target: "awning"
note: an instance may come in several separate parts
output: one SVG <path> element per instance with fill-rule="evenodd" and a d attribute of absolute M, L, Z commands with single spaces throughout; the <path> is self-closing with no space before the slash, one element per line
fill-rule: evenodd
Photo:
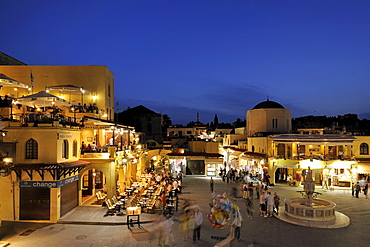
<path fill-rule="evenodd" d="M 17 100 L 19 104 L 20 104 L 32 107 L 51 107 L 55 105 L 56 106 L 71 106 L 71 103 L 54 95 L 48 93 L 44 91 L 42 91 L 37 93 L 30 95 L 18 98 Z"/>
<path fill-rule="evenodd" d="M 80 87 L 70 84 L 65 84 L 67 85 L 62 85 L 48 86 L 47 89 L 48 90 L 64 94 L 90 94 L 92 93 L 86 90 L 82 88 L 84 87 Z"/>
<path fill-rule="evenodd" d="M 193 152 L 183 152 L 185 153 L 172 152 L 167 154 L 168 156 L 177 157 L 192 156 L 192 157 L 196 156 L 210 158 L 221 158 L 224 156 L 218 153 L 211 153 Z"/>
<path fill-rule="evenodd" d="M 49 164 L 40 163 L 36 164 L 18 164 L 13 167 L 13 170 L 51 170 L 61 168 L 69 168 L 74 167 L 85 166 L 90 164 L 90 162 L 86 161 L 82 161 L 78 160 L 80 161 L 65 162 L 61 163 Z"/>
<path fill-rule="evenodd" d="M 10 169 L 16 173 L 19 180 L 22 180 L 22 172 L 26 172 L 30 179 L 33 180 L 33 171 L 36 171 L 43 181 L 45 176 L 45 172 L 49 172 L 54 179 L 55 180 L 59 180 L 63 177 L 71 176 L 75 173 L 77 173 L 86 166 L 90 164 L 90 162 L 86 161 L 79 160 L 77 161 L 66 162 L 51 164 L 46 164 L 42 163 L 34 164 L 19 164 L 15 165 Z"/>
<path fill-rule="evenodd" d="M 298 168 L 298 165 L 289 165 L 279 164 L 275 164 L 275 167 L 282 168 Z"/>
<path fill-rule="evenodd" d="M 26 85 L 11 78 L 6 76 L 5 74 L 0 73 L 0 87 L 9 87 L 24 88 L 28 88 L 30 87 Z"/>

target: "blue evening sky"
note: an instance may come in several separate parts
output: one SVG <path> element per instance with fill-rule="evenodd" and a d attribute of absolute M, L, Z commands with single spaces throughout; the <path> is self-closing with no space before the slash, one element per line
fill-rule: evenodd
<path fill-rule="evenodd" d="M 217 113 L 220 122 L 233 122 L 238 118 L 245 119 L 246 112 L 268 97 L 292 111 L 293 117 L 312 115 L 334 116 L 355 113 L 361 118 L 370 118 L 370 1 L 364 0 L 170 0 L 65 0 L 61 1 L 41 0 L 1 0 L 0 28 L 1 32 L 0 51 L 30 65 L 105 65 L 115 74 L 115 96 L 119 111 L 142 104 L 155 112 L 169 115 L 174 124 L 185 124 L 196 119 L 196 113 L 200 112 L 200 122 L 210 122 Z"/>

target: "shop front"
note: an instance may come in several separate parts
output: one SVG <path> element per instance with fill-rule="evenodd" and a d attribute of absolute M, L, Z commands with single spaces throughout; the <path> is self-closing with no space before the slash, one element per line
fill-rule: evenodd
<path fill-rule="evenodd" d="M 353 162 L 344 161 L 336 160 L 338 161 L 328 162 L 327 164 L 323 170 L 322 174 L 323 178 L 327 178 L 329 186 L 347 187 L 351 187 L 351 183 L 355 181 L 354 180 L 356 176 L 353 172 L 352 168 L 353 166 Z"/>
<path fill-rule="evenodd" d="M 79 175 L 75 175 L 58 181 L 19 181 L 20 197 L 20 203 L 19 220 L 33 220 L 54 221 L 74 208 L 78 206 L 78 185 Z M 59 212 L 55 209 L 60 209 Z"/>
<path fill-rule="evenodd" d="M 206 159 L 206 175 L 214 177 L 219 176 L 219 174 L 220 172 L 223 167 L 223 160 L 221 159 Z"/>

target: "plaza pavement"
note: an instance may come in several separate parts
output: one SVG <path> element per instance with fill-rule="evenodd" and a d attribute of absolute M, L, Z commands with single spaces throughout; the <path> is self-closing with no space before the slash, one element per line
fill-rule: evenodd
<path fill-rule="evenodd" d="M 4 222 L 0 230 L 1 246 L 11 246 L 24 247 L 28 246 L 47 247 L 52 246 L 75 247 L 112 247 L 157 246 L 158 224 L 152 222 L 160 215 L 156 214 L 141 214 L 142 227 L 151 234 L 149 234 L 134 227 L 133 234 L 126 225 L 126 216 L 112 216 L 104 217 L 105 209 L 98 206 L 83 207 L 82 206 L 65 215 L 58 224 L 36 224 Z M 333 191 L 322 190 L 321 187 L 316 186 L 316 191 L 322 193 L 320 198 L 332 201 L 337 204 L 336 210 L 350 217 L 350 224 L 346 227 L 334 229 L 311 228 L 288 223 L 275 217 L 269 218 L 259 217 L 259 201 L 254 198 L 254 218 L 250 219 L 246 217 L 245 205 L 241 195 L 234 202 L 240 207 L 244 220 L 241 232 L 241 241 L 233 240 L 230 246 L 234 247 L 243 246 L 256 246 L 270 247 L 281 246 L 294 247 L 301 246 L 305 247 L 328 246 L 353 246 L 362 247 L 369 246 L 370 240 L 370 199 L 365 199 L 362 193 L 359 198 L 352 197 L 351 192 L 348 188 L 337 188 Z M 181 200 L 187 198 L 194 200 L 200 207 L 204 217 L 204 221 L 201 233 L 201 240 L 193 243 L 192 239 L 183 240 L 184 233 L 179 230 L 178 217 L 182 214 L 181 209 L 173 214 L 175 242 L 171 246 L 183 247 L 190 246 L 199 246 L 210 247 L 219 242 L 221 238 L 227 237 L 229 229 L 212 229 L 210 221 L 205 217 L 209 210 L 210 194 L 209 178 L 200 176 L 186 176 L 183 181 L 184 193 L 180 195 Z M 270 188 L 271 193 L 278 192 L 282 205 L 284 198 L 295 197 L 299 196 L 298 190 L 302 190 L 302 187 L 290 187 L 284 184 L 278 184 Z M 217 177 L 214 181 L 214 189 L 218 192 L 227 192 L 231 194 L 232 186 L 238 186 L 234 183 L 227 184 Z M 22 237 L 21 234 L 27 230 L 34 230 Z"/>

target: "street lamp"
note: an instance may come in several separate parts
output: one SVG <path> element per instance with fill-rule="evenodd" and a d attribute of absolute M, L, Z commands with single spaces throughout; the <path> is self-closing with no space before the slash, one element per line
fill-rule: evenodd
<path fill-rule="evenodd" d="M 115 145 L 115 127 L 116 126 L 112 125 L 110 127 L 112 130 L 112 145 Z"/>
<path fill-rule="evenodd" d="M 84 97 L 85 89 L 84 91 L 83 87 L 80 88 L 82 100 L 82 107 L 84 104 Z"/>
<path fill-rule="evenodd" d="M 74 117 L 74 121 L 76 124 L 76 110 L 73 106 L 71 109 L 73 111 Z"/>
<path fill-rule="evenodd" d="M 3 159 L 2 162 L 2 164 L 0 164 L 0 176 L 4 177 L 9 175 L 10 173 L 10 169 L 13 165 L 13 159 L 9 157 L 8 153 Z"/>

